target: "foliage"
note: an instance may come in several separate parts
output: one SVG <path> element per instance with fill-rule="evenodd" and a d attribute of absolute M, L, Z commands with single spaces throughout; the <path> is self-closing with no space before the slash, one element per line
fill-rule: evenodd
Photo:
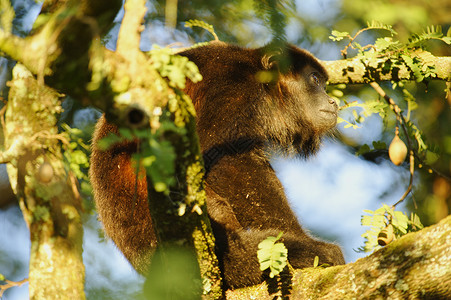
<path fill-rule="evenodd" d="M 144 286 L 144 299 L 200 299 L 202 292 L 202 281 L 199 275 L 199 268 L 195 253 L 190 250 L 182 248 L 170 248 L 163 251 L 160 249 L 156 251 L 152 258 L 152 267 L 146 279 Z"/>
<path fill-rule="evenodd" d="M 274 295 L 273 299 L 288 299 L 292 289 L 292 274 L 293 268 L 289 265 L 287 260 L 288 250 L 282 242 L 276 242 L 282 238 L 283 233 L 281 231 L 277 237 L 270 236 L 259 243 L 258 248 L 257 255 L 260 265 L 260 269 L 263 271 L 269 271 L 269 278 L 266 279 L 267 288 L 269 295 Z"/>
<path fill-rule="evenodd" d="M 434 62 L 434 56 L 429 52 L 425 50 L 426 42 L 432 40 L 437 40 L 449 45 L 451 44 L 451 30 L 448 31 L 447 36 L 443 34 L 440 26 L 428 26 L 422 34 L 412 34 L 406 43 L 393 38 L 399 34 L 391 26 L 378 22 L 367 22 L 367 27 L 360 30 L 353 36 L 346 32 L 332 31 L 330 39 L 334 41 L 350 40 L 342 51 L 343 56 L 347 57 L 349 48 L 358 51 L 355 57 L 365 65 L 366 71 L 365 77 L 367 82 L 378 81 L 378 74 L 392 73 L 393 77 L 391 84 L 392 89 L 403 101 L 396 102 L 388 96 L 380 94 L 381 98 L 371 99 L 362 102 L 358 101 L 348 102 L 341 98 L 345 87 L 341 85 L 332 90 L 332 96 L 344 103 L 340 109 L 355 107 L 361 111 L 355 109 L 351 110 L 352 119 L 348 120 L 342 117 L 338 117 L 338 123 L 345 123 L 344 128 L 352 128 L 357 129 L 369 117 L 374 114 L 378 114 L 386 125 L 397 123 L 401 126 L 404 138 L 407 142 L 408 149 L 413 151 L 419 166 L 425 164 L 429 165 L 435 162 L 440 152 L 436 146 L 427 143 L 422 131 L 412 119 L 412 112 L 419 107 L 414 96 L 406 87 L 406 83 L 397 79 L 397 74 L 402 68 L 406 68 L 417 82 L 423 82 L 427 84 L 435 77 L 436 69 Z M 363 46 L 356 41 L 362 33 L 373 30 L 388 32 L 390 36 L 377 37 L 374 43 Z M 355 154 L 360 155 L 371 152 L 386 151 L 386 143 L 374 141 L 373 148 L 366 144 L 362 145 Z"/>
<path fill-rule="evenodd" d="M 61 127 L 63 131 L 62 133 L 66 142 L 62 146 L 63 150 L 64 162 L 67 170 L 73 173 L 79 181 L 80 187 L 80 191 L 83 195 L 83 199 L 89 199 L 91 194 L 91 185 L 87 173 L 89 165 L 90 146 L 86 142 L 86 137 L 84 132 L 77 128 L 72 128 L 66 124 L 62 124 Z M 85 202 L 86 205 L 88 202 Z"/>
<path fill-rule="evenodd" d="M 260 19 L 264 19 L 270 28 L 272 35 L 272 42 L 277 44 L 278 42 L 282 42 L 286 41 L 285 27 L 286 27 L 289 11 L 294 9 L 295 5 L 294 1 L 270 0 L 264 0 L 260 1 L 254 1 L 255 10 Z"/>
<path fill-rule="evenodd" d="M 410 220 L 402 211 L 396 211 L 391 207 L 384 204 L 382 207 L 374 211 L 368 210 L 363 211 L 369 215 L 362 215 L 361 222 L 362 226 L 367 226 L 372 227 L 361 235 L 365 238 L 365 245 L 357 250 L 360 252 L 368 252 L 380 248 L 378 244 L 378 236 L 380 232 L 390 224 L 393 226 L 394 232 L 394 238 L 396 239 L 410 232 L 413 232 L 424 228 L 419 218 L 415 213 L 411 213 Z"/>
<path fill-rule="evenodd" d="M 276 242 L 282 237 L 283 233 L 278 233 L 280 234 L 276 237 L 271 236 L 259 243 L 258 248 L 257 254 L 259 261 L 260 265 L 260 269 L 263 271 L 269 269 L 270 271 L 269 277 L 272 278 L 280 273 L 284 269 L 287 264 L 287 258 L 288 250 L 282 242 Z"/>
<path fill-rule="evenodd" d="M 430 26 L 421 34 L 412 34 L 407 43 L 402 42 L 393 38 L 398 34 L 391 26 L 374 21 L 367 24 L 367 27 L 360 30 L 353 36 L 346 32 L 332 31 L 330 39 L 334 41 L 349 40 L 349 42 L 341 52 L 346 59 L 349 48 L 357 50 L 357 57 L 369 68 L 374 68 L 381 69 L 383 74 L 391 72 L 398 72 L 403 66 L 409 69 L 417 82 L 420 82 L 435 77 L 435 67 L 433 64 L 433 57 L 431 53 L 425 50 L 425 42 L 432 40 L 439 40 L 451 46 L 451 30 L 449 30 L 447 36 L 443 35 L 441 26 Z M 390 32 L 390 37 L 381 37 L 376 39 L 374 43 L 363 46 L 356 41 L 361 34 L 370 30 L 384 30 Z M 367 80 L 371 81 L 376 80 L 369 71 L 367 75 Z"/>
<path fill-rule="evenodd" d="M 158 46 L 154 46 L 154 49 L 147 54 L 150 56 L 152 66 L 156 69 L 163 78 L 167 78 L 169 85 L 174 88 L 185 89 L 186 78 L 189 78 L 191 81 L 196 82 L 202 80 L 202 76 L 201 76 L 197 67 L 193 62 L 189 61 L 186 57 L 178 55 L 174 55 L 170 48 L 162 48 Z"/>
<path fill-rule="evenodd" d="M 126 140 L 131 141 L 139 141 L 139 151 L 132 157 L 136 165 L 136 171 L 138 175 L 141 168 L 145 168 L 147 174 L 151 179 L 154 187 L 157 192 L 163 192 L 169 195 L 169 186 L 176 184 L 175 173 L 175 163 L 176 155 L 174 147 L 168 139 L 175 134 L 184 140 L 186 131 L 184 127 L 189 115 L 195 114 L 191 101 L 188 96 L 179 92 L 179 89 L 184 89 L 187 78 L 193 82 L 197 82 L 203 79 L 196 65 L 185 57 L 173 54 L 173 51 L 169 48 L 161 48 L 157 46 L 152 50 L 148 52 L 150 66 L 156 69 L 164 82 L 173 89 L 173 93 L 169 93 L 167 106 L 162 108 L 158 107 L 154 109 L 151 121 L 152 129 L 131 129 L 123 127 L 119 129 L 120 136 L 111 134 L 99 142 L 99 148 L 106 149 L 116 143 L 120 143 Z"/>
<path fill-rule="evenodd" d="M 194 27 L 198 27 L 202 28 L 206 30 L 213 35 L 214 39 L 218 41 L 219 39 L 217 35 L 214 30 L 213 26 L 202 21 L 198 20 L 189 20 L 185 22 L 185 27 L 191 28 Z"/>
<path fill-rule="evenodd" d="M 390 72 L 396 73 L 403 67 L 407 67 L 410 71 L 418 83 L 435 77 L 435 67 L 433 64 L 433 57 L 431 53 L 425 50 L 425 42 L 432 40 L 439 40 L 451 46 L 451 30 L 448 31 L 448 36 L 443 35 L 441 26 L 429 26 L 421 35 L 413 34 L 405 44 L 399 40 L 394 39 L 397 33 L 392 26 L 373 21 L 367 24 L 367 27 L 360 30 L 353 36 L 346 32 L 340 32 L 333 29 L 330 39 L 334 41 L 340 41 L 347 38 L 349 42 L 341 52 L 346 59 L 349 48 L 357 50 L 356 58 L 359 58 L 366 65 L 369 70 L 373 69 L 380 69 L 383 75 Z M 390 37 L 381 37 L 376 39 L 374 43 L 363 46 L 356 41 L 361 34 L 370 30 L 384 30 L 390 32 Z M 369 71 L 367 73 L 367 81 L 373 81 L 378 79 Z"/>
<path fill-rule="evenodd" d="M 140 140 L 140 152 L 132 157 L 145 168 L 146 172 L 150 177 L 156 191 L 169 194 L 169 187 L 176 183 L 175 176 L 175 163 L 176 155 L 174 147 L 168 139 L 171 136 L 177 135 L 181 139 L 186 139 L 186 131 L 184 127 L 190 115 L 195 115 L 194 108 L 188 96 L 179 91 L 185 87 L 187 77 L 194 83 L 203 79 L 196 65 L 185 57 L 179 55 L 173 54 L 171 49 L 155 47 L 155 49 L 147 53 L 150 59 L 151 66 L 157 70 L 162 80 L 166 81 L 169 87 L 173 88 L 173 93 L 168 94 L 168 102 L 167 107 L 154 109 L 154 117 L 158 118 L 157 125 L 151 123 L 153 128 L 149 134 L 148 130 L 138 130 L 134 133 L 124 128 L 119 129 L 121 134 L 125 134 L 130 139 L 136 139 Z M 212 26 L 205 23 L 191 21 L 199 25 Z"/>
<path fill-rule="evenodd" d="M 153 132 L 149 129 L 129 129 L 124 127 L 119 129 L 119 135 L 110 134 L 98 142 L 98 146 L 102 149 L 106 150 L 114 144 L 126 141 L 139 141 L 139 151 L 131 157 L 136 165 L 136 173 L 138 174 L 141 168 L 144 168 L 152 180 L 154 187 L 157 192 L 162 192 L 169 193 L 169 186 L 175 183 L 175 160 L 176 156 L 175 151 L 171 143 L 164 138 L 164 135 L 171 131 L 178 134 L 183 134 L 184 130 L 175 126 L 169 120 L 161 123 L 160 127 L 157 131 Z"/>

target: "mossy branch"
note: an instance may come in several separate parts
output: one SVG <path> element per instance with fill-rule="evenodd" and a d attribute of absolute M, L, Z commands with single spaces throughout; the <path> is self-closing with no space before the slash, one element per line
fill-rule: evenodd
<path fill-rule="evenodd" d="M 365 83 L 373 81 L 377 82 L 391 80 L 415 80 L 414 76 L 406 66 L 402 66 L 399 70 L 387 72 L 383 72 L 382 67 L 384 60 L 379 61 L 381 66 L 372 64 L 371 66 L 362 62 L 361 58 L 350 58 L 352 59 L 347 59 L 332 61 L 320 61 L 329 73 L 329 83 L 333 84 L 346 83 Z M 433 57 L 433 64 L 436 70 L 436 75 L 435 79 L 447 81 L 451 81 L 451 57 Z"/>
<path fill-rule="evenodd" d="M 290 299 L 294 300 L 315 299 L 432 299 L 450 299 L 451 295 L 451 241 L 451 215 L 438 223 L 417 232 L 408 234 L 370 255 L 347 265 L 325 268 L 320 267 L 296 270 L 293 279 L 293 288 Z M 273 299 L 273 296 L 268 295 L 265 283 L 253 287 L 227 292 L 227 299 L 231 300 L 258 299 Z"/>
<path fill-rule="evenodd" d="M 0 51 L 6 55 L 26 66 L 33 74 L 37 75 L 40 82 L 80 99 L 87 98 L 95 98 L 101 95 L 112 95 L 108 88 L 108 84 L 101 83 L 96 85 L 97 89 L 94 89 L 89 85 L 93 79 L 92 69 L 102 63 L 105 50 L 100 46 L 100 38 L 112 25 L 114 18 L 122 4 L 121 0 L 107 1 L 66 1 L 62 3 L 55 1 L 43 5 L 47 9 L 56 9 L 48 18 L 47 22 L 38 28 L 29 37 L 21 38 L 0 30 Z M 99 81 L 109 81 L 104 77 L 95 79 Z"/>
<path fill-rule="evenodd" d="M 18 150 L 7 165 L 7 169 L 12 188 L 17 198 L 26 222 L 30 230 L 31 250 L 29 268 L 29 289 L 30 299 L 45 299 L 58 298 L 63 294 L 66 299 L 85 299 L 84 290 L 84 269 L 82 258 L 83 227 L 81 221 L 81 203 L 68 180 L 72 176 L 66 170 L 62 160 L 62 154 L 58 137 L 57 116 L 62 110 L 60 106 L 60 94 L 38 83 L 29 71 L 18 63 L 13 70 L 13 77 L 9 84 L 10 88 L 5 114 L 4 130 L 5 146 L 8 152 Z"/>

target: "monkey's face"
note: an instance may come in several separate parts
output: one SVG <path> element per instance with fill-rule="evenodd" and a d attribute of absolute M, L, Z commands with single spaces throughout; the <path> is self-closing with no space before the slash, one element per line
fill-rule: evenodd
<path fill-rule="evenodd" d="M 299 106 L 302 114 L 299 118 L 301 118 L 313 128 L 315 132 L 322 133 L 332 128 L 336 125 L 337 119 L 338 105 L 325 91 L 327 75 L 311 66 L 307 65 L 293 78 L 289 79 L 288 82 L 289 92 L 298 106 Z"/>

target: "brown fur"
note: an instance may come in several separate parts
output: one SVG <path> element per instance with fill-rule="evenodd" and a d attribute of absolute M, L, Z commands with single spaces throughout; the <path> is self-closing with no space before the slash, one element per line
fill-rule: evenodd
<path fill-rule="evenodd" d="M 297 268 L 312 266 L 315 256 L 319 256 L 320 262 L 334 265 L 344 263 L 343 256 L 338 246 L 314 240 L 304 232 L 289 205 L 282 186 L 270 164 L 267 153 L 268 149 L 307 156 L 317 151 L 321 135 L 335 125 L 337 106 L 325 93 L 323 88 L 327 77 L 325 70 L 311 54 L 290 45 L 275 54 L 267 54 L 265 49 L 247 49 L 223 43 L 213 43 L 209 45 L 181 52 L 198 66 L 204 80 L 198 83 L 188 82 L 185 91 L 193 100 L 197 114 L 197 128 L 206 167 L 206 187 L 208 212 L 216 239 L 216 249 L 227 288 L 236 288 L 259 283 L 263 279 L 256 256 L 258 243 L 270 235 L 276 235 L 282 231 L 290 263 Z M 93 149 L 90 174 L 99 215 L 106 232 L 138 271 L 145 274 L 152 251 L 156 248 L 156 241 L 148 208 L 145 176 L 137 180 L 130 158 L 137 148 L 136 142 L 120 143 L 105 151 L 100 151 L 96 145 L 97 141 L 111 132 L 117 133 L 117 128 L 102 117 L 97 125 L 93 141 Z M 261 71 L 269 71 L 276 75 L 273 82 L 260 83 L 255 75 Z M 288 68 L 282 70 L 277 63 L 285 58 L 289 63 Z M 317 85 L 316 77 L 321 81 L 321 86 Z"/>

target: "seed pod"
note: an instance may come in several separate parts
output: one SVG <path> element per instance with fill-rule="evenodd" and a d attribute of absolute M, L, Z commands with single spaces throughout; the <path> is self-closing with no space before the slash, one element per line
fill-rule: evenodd
<path fill-rule="evenodd" d="M 392 224 L 388 224 L 384 229 L 382 229 L 378 235 L 378 239 L 377 240 L 379 245 L 381 246 L 385 246 L 391 242 L 393 240 L 394 236 L 393 228 Z"/>
<path fill-rule="evenodd" d="M 39 168 L 37 175 L 37 177 L 41 183 L 47 183 L 51 181 L 54 175 L 54 171 L 53 168 L 50 163 L 46 162 L 44 162 Z"/>
<path fill-rule="evenodd" d="M 389 156 L 391 160 L 394 164 L 398 166 L 402 164 L 404 161 L 406 157 L 407 153 L 407 148 L 404 142 L 400 139 L 398 135 L 395 135 L 389 147 Z"/>

